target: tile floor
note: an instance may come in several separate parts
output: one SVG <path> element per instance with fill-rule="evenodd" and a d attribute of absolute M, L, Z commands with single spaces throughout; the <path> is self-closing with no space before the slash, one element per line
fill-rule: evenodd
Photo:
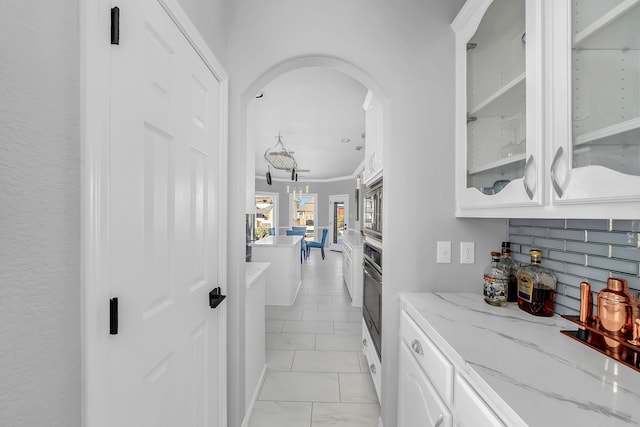
<path fill-rule="evenodd" d="M 350 306 L 351 300 L 342 278 L 342 253 L 326 251 L 326 259 L 322 259 L 319 251 L 312 250 L 310 259 L 304 262 L 302 270 L 302 285 L 294 305 L 287 307 L 266 306 L 266 354 L 268 371 L 258 399 L 255 403 L 249 423 L 249 427 L 377 427 L 380 408 L 366 362 L 361 351 L 361 309 Z"/>

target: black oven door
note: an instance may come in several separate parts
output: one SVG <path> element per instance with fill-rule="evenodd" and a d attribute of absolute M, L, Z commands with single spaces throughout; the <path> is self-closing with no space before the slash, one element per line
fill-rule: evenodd
<path fill-rule="evenodd" d="M 381 297 L 382 289 L 382 276 L 377 270 L 366 258 L 363 263 L 363 317 L 372 339 L 379 358 L 381 359 L 381 335 L 382 301 Z"/>

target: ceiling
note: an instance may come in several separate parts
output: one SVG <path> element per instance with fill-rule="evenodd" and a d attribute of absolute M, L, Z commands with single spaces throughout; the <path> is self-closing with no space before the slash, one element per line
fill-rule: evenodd
<path fill-rule="evenodd" d="M 305 68 L 283 74 L 264 87 L 250 103 L 248 118 L 249 137 L 255 140 L 255 160 L 256 176 L 264 178 L 267 171 L 267 164 L 264 159 L 265 151 L 276 144 L 279 133 L 286 147 L 293 152 L 299 170 L 298 180 L 328 180 L 352 176 L 364 159 L 364 137 L 365 123 L 363 105 L 368 89 L 353 78 L 341 72 L 318 68 Z M 291 173 L 271 168 L 272 180 L 290 180 Z"/>

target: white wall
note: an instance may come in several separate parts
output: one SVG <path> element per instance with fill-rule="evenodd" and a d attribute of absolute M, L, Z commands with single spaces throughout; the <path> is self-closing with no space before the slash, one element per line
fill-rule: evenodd
<path fill-rule="evenodd" d="M 244 0 L 233 2 L 230 11 L 228 69 L 232 82 L 230 96 L 230 171 L 246 166 L 246 147 L 246 102 L 261 82 L 283 63 L 302 56 L 328 56 L 353 69 L 370 82 L 360 80 L 370 88 L 372 81 L 385 107 L 386 133 L 384 158 L 385 200 L 383 346 L 383 399 L 382 416 L 385 427 L 395 425 L 396 414 L 399 310 L 397 292 L 405 290 L 465 290 L 481 293 L 480 282 L 487 252 L 498 247 L 500 241 L 508 235 L 505 220 L 458 220 L 454 218 L 454 40 L 450 25 L 463 0 L 365 0 L 309 2 L 294 0 Z M 245 171 L 236 170 L 231 185 L 230 216 L 230 259 L 240 262 L 243 252 L 243 227 L 245 203 Z M 475 265 L 435 264 L 436 240 L 453 240 L 454 262 L 459 258 L 459 241 L 475 241 L 477 254 Z M 230 422 L 238 416 L 230 413 Z"/>
<path fill-rule="evenodd" d="M 0 426 L 80 426 L 80 187 L 78 21 L 78 0 L 50 2 L 24 0 L 4 2 L 0 20 L 0 207 L 0 347 Z"/>

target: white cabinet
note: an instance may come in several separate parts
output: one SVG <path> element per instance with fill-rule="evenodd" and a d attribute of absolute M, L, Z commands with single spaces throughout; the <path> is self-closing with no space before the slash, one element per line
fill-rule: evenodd
<path fill-rule="evenodd" d="M 452 423 L 452 417 L 450 412 L 413 356 L 410 349 L 405 345 L 400 345 L 398 412 L 398 427 L 420 427 L 427 426 L 450 427 Z"/>
<path fill-rule="evenodd" d="M 344 280 L 352 300 L 351 305 L 355 307 L 362 307 L 363 289 L 363 272 L 362 268 L 363 258 L 362 244 L 357 242 L 352 242 L 348 234 L 343 242 L 343 250 L 342 269 Z M 361 241 L 358 237 L 356 240 Z"/>
<path fill-rule="evenodd" d="M 362 345 L 363 343 L 362 351 L 367 363 L 378 399 L 379 403 L 381 403 L 381 382 L 382 368 L 380 359 L 378 357 L 377 352 L 366 325 L 363 318 L 362 325 Z"/>
<path fill-rule="evenodd" d="M 640 0 L 610 1 L 570 0 L 468 0 L 452 24 L 456 37 L 456 216 L 480 217 L 636 218 L 640 207 L 640 22 Z"/>
<path fill-rule="evenodd" d="M 452 25 L 456 34 L 456 215 L 466 216 L 478 210 L 509 206 L 539 206 L 544 203 L 543 182 L 543 139 L 542 116 L 543 90 L 541 0 L 469 0 L 464 6 Z"/>
<path fill-rule="evenodd" d="M 383 123 L 383 109 L 380 102 L 370 90 L 365 99 L 363 106 L 365 113 L 365 156 L 364 183 L 366 184 L 374 181 L 382 175 L 383 165 L 384 126 Z"/>
<path fill-rule="evenodd" d="M 551 107 L 546 117 L 550 130 L 550 171 L 553 203 L 561 206 L 602 204 L 617 217 L 638 218 L 640 202 L 640 0 L 614 1 L 598 1 L 576 0 L 572 1 L 549 2 L 549 26 L 555 39 L 548 56 L 551 75 L 549 93 Z"/>
<path fill-rule="evenodd" d="M 416 323 L 404 309 L 400 321 L 400 349 L 398 411 L 398 427 L 417 426 L 436 426 L 441 427 L 454 425 L 458 427 L 502 427 L 506 425 L 489 407 L 476 391 L 464 366 L 457 365 L 446 356 L 445 351 L 441 350 Z"/>

